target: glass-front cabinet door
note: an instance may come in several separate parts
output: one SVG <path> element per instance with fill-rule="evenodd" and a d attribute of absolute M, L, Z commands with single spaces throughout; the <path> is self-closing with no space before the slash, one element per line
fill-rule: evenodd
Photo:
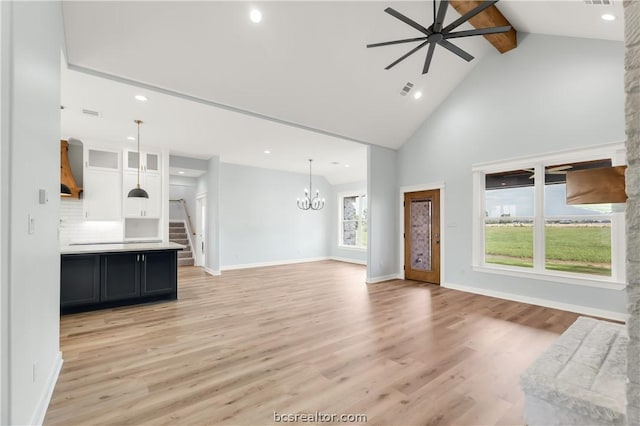
<path fill-rule="evenodd" d="M 159 173 L 160 171 L 160 154 L 142 151 L 140 157 L 140 172 Z M 138 152 L 134 150 L 125 150 L 125 168 L 129 171 L 138 171 Z"/>

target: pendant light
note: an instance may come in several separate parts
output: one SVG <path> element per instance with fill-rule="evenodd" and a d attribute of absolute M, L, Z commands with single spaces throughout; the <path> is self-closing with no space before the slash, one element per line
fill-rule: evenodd
<path fill-rule="evenodd" d="M 141 165 L 140 167 L 141 162 L 140 151 L 140 126 L 143 122 L 140 120 L 133 120 L 137 125 L 137 143 L 138 147 L 137 152 L 138 157 L 137 180 L 137 184 L 136 188 L 130 190 L 128 194 L 128 198 L 149 198 L 148 194 L 145 190 L 140 187 L 140 171 Z"/>
<path fill-rule="evenodd" d="M 312 180 L 311 167 L 312 159 L 309 159 L 309 165 L 310 173 L 309 171 L 310 179 L 309 177 L 310 183 L 308 191 L 305 187 L 305 197 L 301 200 L 299 197 L 297 200 L 297 205 L 299 209 L 306 210 L 319 210 L 323 208 L 325 203 L 325 199 L 319 199 L 319 189 L 312 198 Z"/>

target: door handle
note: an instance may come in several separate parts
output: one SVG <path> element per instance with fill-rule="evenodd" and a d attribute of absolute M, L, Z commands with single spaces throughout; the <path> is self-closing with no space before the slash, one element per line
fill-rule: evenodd
<path fill-rule="evenodd" d="M 204 242 L 201 242 L 201 250 L 203 254 L 204 252 Z"/>

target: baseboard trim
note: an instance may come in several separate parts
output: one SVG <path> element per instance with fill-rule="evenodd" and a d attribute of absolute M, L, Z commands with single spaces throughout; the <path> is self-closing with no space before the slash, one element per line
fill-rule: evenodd
<path fill-rule="evenodd" d="M 217 270 L 213 270 L 207 267 L 202 266 L 206 273 L 207 273 L 214 276 L 219 276 L 221 275 L 221 271 Z"/>
<path fill-rule="evenodd" d="M 315 257 L 313 258 L 295 259 L 285 260 L 266 262 L 260 262 L 244 264 L 230 265 L 225 266 L 221 267 L 221 271 L 256 268 L 259 267 L 276 266 L 303 263 L 321 261 L 331 259 L 328 257 Z"/>
<path fill-rule="evenodd" d="M 365 265 L 367 264 L 366 260 L 351 259 L 349 258 L 334 256 L 332 256 L 328 259 L 332 260 L 349 263 L 359 264 L 361 265 Z"/>
<path fill-rule="evenodd" d="M 366 283 L 369 284 L 373 284 L 381 282 L 399 279 L 397 274 L 393 274 L 389 275 L 376 277 L 369 277 L 366 279 Z"/>
<path fill-rule="evenodd" d="M 628 320 L 629 315 L 617 312 L 561 302 L 504 292 L 451 283 L 443 283 L 442 286 L 449 289 L 514 301 L 524 303 L 566 311 L 624 322 Z"/>
<path fill-rule="evenodd" d="M 53 368 L 50 373 L 44 391 L 41 396 L 31 419 L 30 424 L 33 425 L 42 425 L 56 384 L 63 364 L 62 352 L 58 351 Z"/>

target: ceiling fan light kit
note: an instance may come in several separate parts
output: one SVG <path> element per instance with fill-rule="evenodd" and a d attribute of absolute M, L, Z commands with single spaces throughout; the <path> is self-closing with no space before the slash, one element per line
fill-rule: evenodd
<path fill-rule="evenodd" d="M 458 27 L 472 18 L 495 4 L 498 0 L 485 1 L 448 25 L 444 26 L 444 21 L 449 4 L 449 0 L 441 0 L 436 14 L 435 0 L 433 4 L 434 18 L 433 22 L 429 27 L 425 27 L 390 7 L 385 8 L 385 12 L 424 34 L 424 36 L 378 43 L 368 44 L 366 48 L 370 48 L 421 41 L 420 44 L 384 68 L 390 69 L 422 48 L 428 45 L 428 49 L 423 68 L 422 74 L 428 73 L 436 45 L 443 47 L 468 62 L 474 59 L 474 57 L 448 40 L 472 36 L 504 33 L 510 31 L 512 26 L 502 26 L 453 32 Z"/>

